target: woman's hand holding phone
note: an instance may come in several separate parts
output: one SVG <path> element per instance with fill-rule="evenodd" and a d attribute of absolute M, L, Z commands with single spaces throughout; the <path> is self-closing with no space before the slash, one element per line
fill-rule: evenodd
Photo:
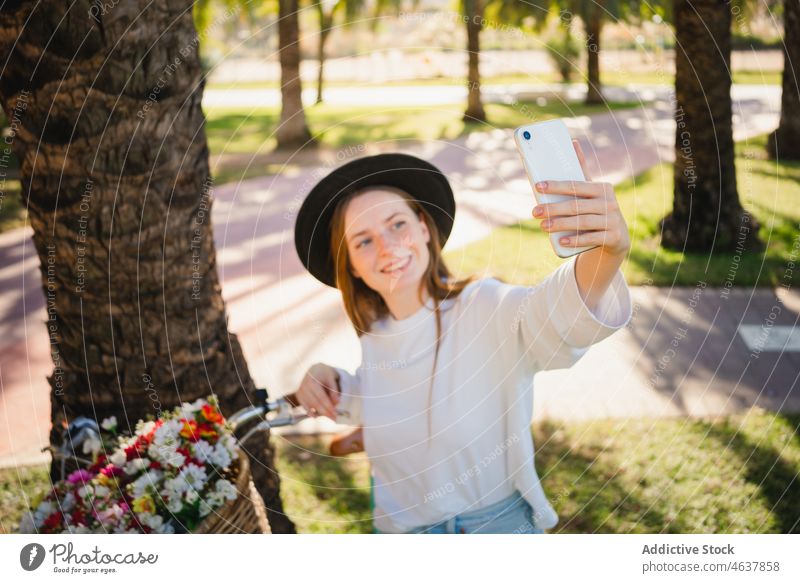
<path fill-rule="evenodd" d="M 302 380 L 296 392 L 291 395 L 291 400 L 305 408 L 310 416 L 315 417 L 322 414 L 336 421 L 336 407 L 340 400 L 340 395 L 338 383 L 338 374 L 334 367 L 321 363 L 317 363 L 311 366 Z"/>
<path fill-rule="evenodd" d="M 549 180 L 536 183 L 535 187 L 540 193 L 573 195 L 576 199 L 544 204 L 537 204 L 533 211 L 533 217 L 542 220 L 541 227 L 548 232 L 571 231 L 586 231 L 558 241 L 565 247 L 600 246 L 605 252 L 616 255 L 623 255 L 627 253 L 631 245 L 626 222 L 620 210 L 613 186 L 609 183 L 593 182 L 589 177 L 585 157 L 577 140 L 572 140 L 578 159 L 587 181 L 565 181 Z"/>

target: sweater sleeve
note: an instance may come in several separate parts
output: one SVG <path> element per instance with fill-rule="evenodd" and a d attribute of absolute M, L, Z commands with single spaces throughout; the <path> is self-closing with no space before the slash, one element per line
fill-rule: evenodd
<path fill-rule="evenodd" d="M 336 422 L 341 424 L 357 426 L 362 425 L 361 371 L 361 366 L 357 369 L 355 374 L 350 373 L 343 368 L 333 367 L 339 375 L 340 400 L 336 409 L 337 413 Z"/>
<path fill-rule="evenodd" d="M 632 316 L 631 294 L 622 273 L 619 269 L 594 310 L 590 310 L 581 296 L 578 288 L 575 270 L 577 256 L 573 256 L 537 285 L 531 287 L 508 284 L 493 279 L 482 280 L 475 298 L 484 316 L 491 319 L 489 325 L 497 343 L 511 343 L 517 359 L 523 359 L 537 371 L 571 367 L 584 355 L 590 346 L 606 338 L 626 325 Z"/>

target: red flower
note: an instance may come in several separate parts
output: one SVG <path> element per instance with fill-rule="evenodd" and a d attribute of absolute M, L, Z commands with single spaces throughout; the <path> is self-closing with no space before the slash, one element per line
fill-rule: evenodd
<path fill-rule="evenodd" d="M 109 464 L 100 470 L 100 473 L 108 477 L 118 476 L 123 474 L 123 470 L 119 467 L 112 464 Z"/>
<path fill-rule="evenodd" d="M 217 408 L 209 404 L 204 404 L 201 409 L 201 414 L 208 422 L 222 424 L 225 420 Z"/>
<path fill-rule="evenodd" d="M 52 530 L 61 525 L 63 518 L 63 514 L 60 510 L 47 517 L 43 523 L 43 528 L 48 530 Z"/>
<path fill-rule="evenodd" d="M 219 435 L 215 428 L 211 424 L 204 423 L 199 426 L 198 430 L 201 437 L 210 441 L 213 443 L 218 439 Z"/>
<path fill-rule="evenodd" d="M 192 442 L 199 441 L 200 437 L 197 431 L 197 424 L 195 420 L 190 420 L 182 419 L 183 427 L 180 432 L 181 437 L 185 438 Z"/>

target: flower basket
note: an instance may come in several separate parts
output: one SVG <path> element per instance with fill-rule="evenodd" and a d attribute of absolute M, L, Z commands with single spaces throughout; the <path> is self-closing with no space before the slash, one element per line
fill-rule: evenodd
<path fill-rule="evenodd" d="M 237 497 L 233 500 L 228 501 L 225 505 L 205 518 L 193 532 L 201 534 L 237 534 L 246 533 L 267 534 L 271 533 L 263 501 L 252 480 L 247 455 L 240 451 L 236 465 L 236 483 Z"/>
<path fill-rule="evenodd" d="M 54 458 L 80 466 L 53 485 L 51 490 L 40 500 L 34 502 L 20 525 L 21 533 L 270 533 L 263 501 L 253 484 L 247 456 L 240 448 L 230 425 L 221 414 L 215 396 L 189 403 L 184 403 L 155 419 L 139 420 L 133 432 L 119 432 L 115 416 L 104 420 L 100 426 L 83 417 L 70 424 L 84 432 L 69 436 L 70 450 L 55 452 Z M 82 445 L 83 459 L 74 449 L 76 444 Z"/>

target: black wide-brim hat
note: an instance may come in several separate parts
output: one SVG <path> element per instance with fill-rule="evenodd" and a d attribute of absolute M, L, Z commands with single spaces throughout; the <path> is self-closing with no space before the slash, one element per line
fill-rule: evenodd
<path fill-rule="evenodd" d="M 419 202 L 432 217 L 438 229 L 440 242 L 443 247 L 451 232 L 455 213 L 455 202 L 452 189 L 445 175 L 436 167 L 424 160 L 407 154 L 390 153 L 359 158 L 337 168 L 318 182 L 307 195 L 298 213 L 295 225 L 295 246 L 300 259 L 307 270 L 320 281 L 328 286 L 336 287 L 335 269 L 330 247 L 331 229 L 331 220 L 338 201 L 351 192 L 369 186 L 385 186 L 398 188 L 406 192 Z"/>

